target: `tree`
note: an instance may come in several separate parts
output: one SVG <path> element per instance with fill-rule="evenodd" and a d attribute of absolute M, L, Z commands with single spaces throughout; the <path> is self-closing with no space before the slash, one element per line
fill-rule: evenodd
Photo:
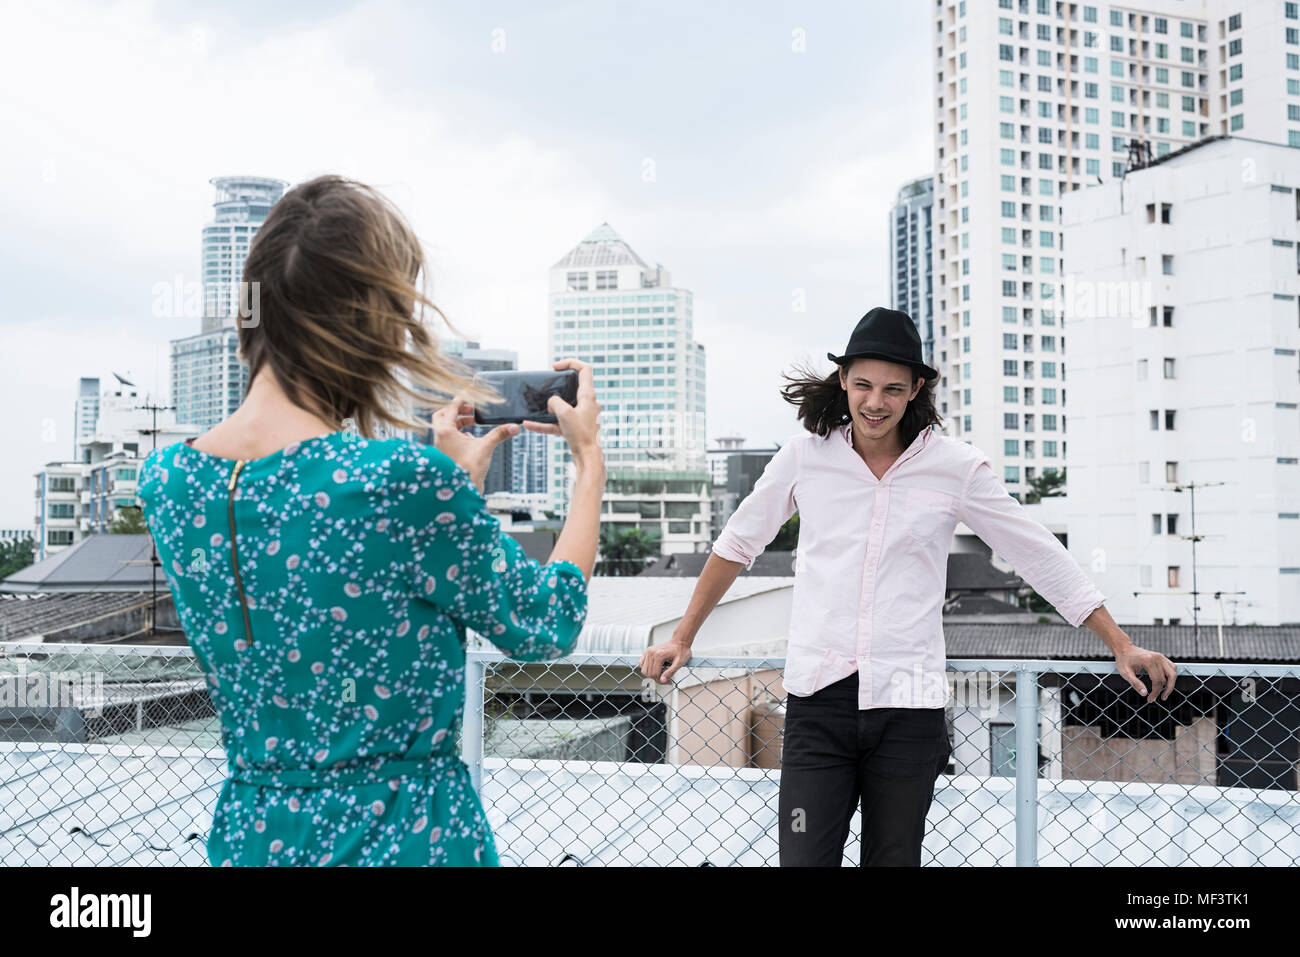
<path fill-rule="evenodd" d="M 774 551 L 794 551 L 797 545 L 800 521 L 798 512 L 795 512 L 781 527 L 767 550 Z"/>
<path fill-rule="evenodd" d="M 1030 488 L 1025 497 L 1026 504 L 1038 502 L 1041 498 L 1061 496 L 1066 494 L 1065 481 L 1065 469 L 1058 471 L 1054 468 L 1047 468 L 1039 475 L 1028 481 Z"/>
<path fill-rule="evenodd" d="M 1025 586 L 1018 591 L 1018 595 L 1023 601 L 1022 607 L 1031 612 L 1055 612 L 1054 606 L 1040 595 L 1036 590 L 1029 586 Z M 1040 618 L 1040 623 L 1045 619 Z"/>
<path fill-rule="evenodd" d="M 599 551 L 602 558 L 597 564 L 595 574 L 611 576 L 631 576 L 637 574 L 646 567 L 645 558 L 660 554 L 660 541 L 648 535 L 638 527 L 619 531 L 609 525 L 601 525 Z"/>
<path fill-rule="evenodd" d="M 121 506 L 116 512 L 108 530 L 108 534 L 139 534 L 148 532 L 141 508 L 134 506 Z"/>
<path fill-rule="evenodd" d="M 30 535 L 21 539 L 11 539 L 0 542 L 0 580 L 5 578 L 33 564 L 34 560 L 35 545 L 34 540 Z"/>

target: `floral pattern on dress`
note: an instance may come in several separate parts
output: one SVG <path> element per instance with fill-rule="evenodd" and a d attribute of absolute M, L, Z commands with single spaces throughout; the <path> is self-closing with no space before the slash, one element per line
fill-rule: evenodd
<path fill-rule="evenodd" d="M 206 850 L 212 865 L 497 865 L 498 859 L 490 828 L 456 744 L 464 713 L 466 628 L 473 629 L 517 661 L 561 658 L 575 646 L 587 612 L 586 577 L 572 561 L 537 563 L 500 526 L 466 471 L 438 449 L 407 439 L 371 439 L 341 431 L 292 444 L 270 456 L 246 461 L 235 481 L 233 556 L 229 513 L 234 462 L 179 442 L 151 452 L 141 466 L 138 494 L 185 633 L 203 671 L 221 724 L 229 771 L 217 799 Z M 236 560 L 244 594 L 242 607 L 234 572 Z"/>

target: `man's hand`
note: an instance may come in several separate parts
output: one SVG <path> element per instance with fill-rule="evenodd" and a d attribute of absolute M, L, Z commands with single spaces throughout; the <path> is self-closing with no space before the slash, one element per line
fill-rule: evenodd
<path fill-rule="evenodd" d="M 1145 650 L 1133 644 L 1115 654 L 1117 670 L 1140 695 L 1148 696 L 1148 690 L 1137 676 L 1138 671 L 1145 669 L 1152 683 L 1147 703 L 1155 701 L 1158 696 L 1166 701 L 1174 686 L 1176 671 L 1175 665 L 1165 655 Z M 1162 687 L 1165 692 L 1160 696 Z"/>
<path fill-rule="evenodd" d="M 690 645 L 671 637 L 668 641 L 652 646 L 643 653 L 639 665 L 642 674 L 662 684 L 668 683 L 674 674 L 690 660 Z M 664 671 L 664 664 L 668 664 L 668 668 Z"/>
<path fill-rule="evenodd" d="M 520 433 L 520 426 L 510 423 L 499 425 L 482 437 L 476 437 L 461 430 L 474 424 L 473 406 L 459 394 L 433 414 L 434 445 L 468 472 L 481 494 L 484 490 L 484 481 L 496 445 Z"/>

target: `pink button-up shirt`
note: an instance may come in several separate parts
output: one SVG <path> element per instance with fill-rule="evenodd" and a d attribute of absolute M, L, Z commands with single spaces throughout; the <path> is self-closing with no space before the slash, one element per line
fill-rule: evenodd
<path fill-rule="evenodd" d="M 750 567 L 797 508 L 800 524 L 784 684 L 789 693 L 805 697 L 858 671 L 860 708 L 945 706 L 949 697 L 942 619 L 948 553 L 957 522 L 964 522 L 1077 628 L 1106 599 L 1052 533 L 1032 519 L 996 478 L 985 455 L 973 445 L 944 436 L 936 427 L 924 429 L 879 480 L 853 448 L 850 422 L 822 437 L 804 430 L 781 447 L 712 545 L 714 554 Z"/>

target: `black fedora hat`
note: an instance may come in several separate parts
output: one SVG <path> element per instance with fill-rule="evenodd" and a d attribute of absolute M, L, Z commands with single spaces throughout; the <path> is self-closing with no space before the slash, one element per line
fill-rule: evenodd
<path fill-rule="evenodd" d="M 838 356 L 828 352 L 828 358 L 839 365 L 846 365 L 856 358 L 878 358 L 912 367 L 933 383 L 939 379 L 938 371 L 924 363 L 921 340 L 915 324 L 905 312 L 876 306 L 859 320 L 842 355 Z"/>

